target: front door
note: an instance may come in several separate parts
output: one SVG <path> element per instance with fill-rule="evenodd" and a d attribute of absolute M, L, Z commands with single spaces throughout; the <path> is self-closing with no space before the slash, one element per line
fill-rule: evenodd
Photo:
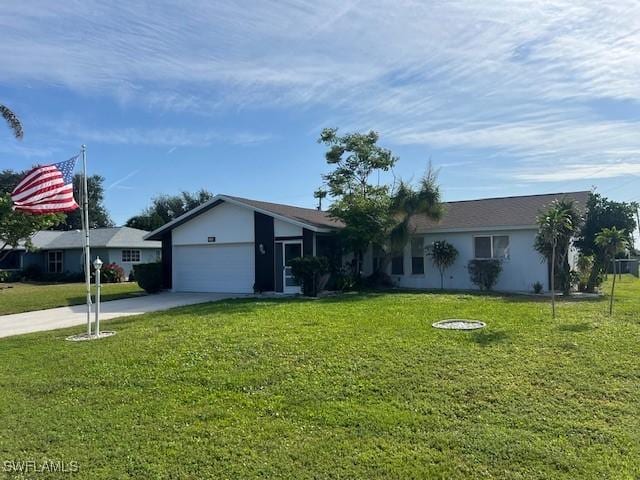
<path fill-rule="evenodd" d="M 283 253 L 282 257 L 283 259 L 283 267 L 282 271 L 283 277 L 283 289 L 284 293 L 300 293 L 300 287 L 293 276 L 290 265 L 291 260 L 302 256 L 302 242 L 298 241 L 282 242 Z"/>

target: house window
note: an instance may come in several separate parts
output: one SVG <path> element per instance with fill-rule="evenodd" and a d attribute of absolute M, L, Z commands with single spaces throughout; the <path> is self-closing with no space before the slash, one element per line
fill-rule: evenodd
<path fill-rule="evenodd" d="M 495 235 L 493 236 L 478 236 L 474 237 L 475 258 L 478 259 L 504 259 L 509 258 L 509 236 L 503 235 Z"/>
<path fill-rule="evenodd" d="M 391 275 L 404 275 L 404 257 L 401 251 L 392 257 L 391 266 Z"/>
<path fill-rule="evenodd" d="M 129 262 L 131 263 L 140 262 L 140 250 L 136 250 L 129 249 L 125 250 L 122 250 L 122 262 Z"/>
<path fill-rule="evenodd" d="M 412 274 L 424 274 L 424 237 L 416 237 L 411 239 L 412 270 Z"/>
<path fill-rule="evenodd" d="M 48 259 L 48 273 L 63 273 L 63 251 L 49 251 L 47 259 Z"/>

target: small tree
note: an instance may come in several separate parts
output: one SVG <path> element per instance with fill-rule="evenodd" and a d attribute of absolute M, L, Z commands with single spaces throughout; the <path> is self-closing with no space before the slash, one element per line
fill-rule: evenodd
<path fill-rule="evenodd" d="M 426 254 L 431 257 L 433 263 L 439 271 L 441 282 L 441 289 L 444 289 L 444 272 L 455 263 L 458 255 L 457 249 L 451 244 L 443 240 L 444 241 L 436 241 L 430 246 L 426 247 Z"/>
<path fill-rule="evenodd" d="M 558 216 L 569 220 L 559 227 L 556 238 L 555 258 L 553 267 L 554 271 L 554 278 L 555 286 L 560 289 L 567 295 L 570 293 L 571 283 L 571 268 L 569 262 L 569 252 L 572 241 L 579 232 L 579 228 L 583 220 L 574 200 L 563 198 L 552 203 L 545 212 L 542 212 L 538 217 L 538 222 L 540 226 L 545 221 L 545 217 L 552 211 L 556 212 Z M 536 237 L 534 245 L 537 251 L 543 255 L 551 265 L 552 261 L 553 241 L 549 236 L 544 233 L 540 232 Z"/>
<path fill-rule="evenodd" d="M 607 260 L 613 261 L 613 277 L 609 308 L 609 315 L 612 315 L 616 277 L 616 268 L 615 255 L 624 251 L 629 247 L 629 241 L 625 230 L 619 230 L 615 227 L 610 228 L 604 228 L 596 237 L 596 244 L 604 250 Z"/>
<path fill-rule="evenodd" d="M 537 220 L 539 226 L 539 230 L 536 242 L 536 247 L 540 251 L 539 245 L 550 246 L 551 250 L 550 260 L 551 264 L 551 291 L 552 313 L 553 319 L 556 316 L 555 295 L 556 254 L 558 250 L 558 245 L 560 241 L 568 238 L 570 240 L 572 232 L 576 231 L 572 209 L 567 207 L 562 201 L 556 201 L 550 206 L 547 211 L 540 214 Z M 564 243 L 562 247 L 564 250 Z"/>

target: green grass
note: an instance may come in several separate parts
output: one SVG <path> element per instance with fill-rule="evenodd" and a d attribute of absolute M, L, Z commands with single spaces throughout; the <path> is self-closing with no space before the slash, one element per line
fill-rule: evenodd
<path fill-rule="evenodd" d="M 0 339 L 0 460 L 77 461 L 81 470 L 76 478 L 106 479 L 217 478 L 376 478 L 637 479 L 640 475 L 640 281 L 625 277 L 621 283 L 613 319 L 606 316 L 607 301 L 559 301 L 559 317 L 551 320 L 549 303 L 529 298 L 455 294 L 396 293 L 351 295 L 319 300 L 240 300 L 194 306 L 106 323 L 119 334 L 99 342 L 74 344 L 63 340 L 73 329 Z M 486 321 L 489 327 L 479 332 L 440 331 L 430 327 L 431 322 L 455 316 Z"/>
<path fill-rule="evenodd" d="M 63 283 L 51 284 L 29 283 L 14 283 L 12 284 L 0 284 L 0 315 L 25 312 L 58 307 L 81 304 L 85 303 L 85 283 Z M 143 293 L 136 283 L 102 284 L 101 299 L 105 301 L 136 296 Z M 9 286 L 13 288 L 3 288 Z"/>

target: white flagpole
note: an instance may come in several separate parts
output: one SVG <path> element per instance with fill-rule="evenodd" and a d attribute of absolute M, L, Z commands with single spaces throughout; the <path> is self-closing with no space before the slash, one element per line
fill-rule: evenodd
<path fill-rule="evenodd" d="M 91 291 L 90 268 L 90 249 L 89 226 L 88 203 L 87 165 L 86 158 L 86 144 L 81 146 L 82 150 L 83 172 L 83 186 L 82 184 L 83 198 L 82 225 L 84 236 L 84 264 L 85 272 L 86 294 L 87 318 L 87 335 L 91 336 Z"/>

